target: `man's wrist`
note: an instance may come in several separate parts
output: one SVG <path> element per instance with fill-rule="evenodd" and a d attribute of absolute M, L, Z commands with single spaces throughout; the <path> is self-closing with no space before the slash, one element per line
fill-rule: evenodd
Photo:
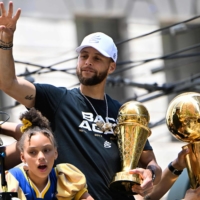
<path fill-rule="evenodd" d="M 13 45 L 13 42 L 11 41 L 7 42 L 0 39 L 0 48 L 4 50 L 8 50 L 12 49 Z"/>
<path fill-rule="evenodd" d="M 152 180 L 154 183 L 154 181 L 156 177 L 155 171 L 154 170 L 151 166 L 147 166 L 146 170 L 147 169 L 150 170 L 152 174 Z"/>
<path fill-rule="evenodd" d="M 172 162 L 170 162 L 168 166 L 168 169 L 174 174 L 178 176 L 182 173 L 183 170 L 176 169 L 172 164 Z"/>

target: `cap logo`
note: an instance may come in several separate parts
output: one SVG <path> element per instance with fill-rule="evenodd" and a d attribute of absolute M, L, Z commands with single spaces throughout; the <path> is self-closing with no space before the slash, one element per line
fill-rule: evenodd
<path fill-rule="evenodd" d="M 96 35 L 92 36 L 89 40 L 89 43 L 99 43 L 99 42 L 101 39 L 102 38 L 98 35 Z"/>

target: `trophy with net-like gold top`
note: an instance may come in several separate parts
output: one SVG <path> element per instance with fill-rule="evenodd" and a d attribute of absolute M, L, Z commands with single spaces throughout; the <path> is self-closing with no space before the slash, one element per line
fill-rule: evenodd
<path fill-rule="evenodd" d="M 166 116 L 166 123 L 172 135 L 177 139 L 184 142 L 188 143 L 181 148 L 185 149 L 188 148 L 190 153 L 186 155 L 186 161 L 187 169 L 191 187 L 194 189 L 200 186 L 200 94 L 195 92 L 186 92 L 188 93 L 183 93 L 175 97 L 169 104 Z"/>
<path fill-rule="evenodd" d="M 116 173 L 110 185 L 110 187 L 113 191 L 117 191 L 121 193 L 124 193 L 128 195 L 133 195 L 132 189 L 131 189 L 134 184 L 141 184 L 142 180 L 138 174 L 129 174 L 129 170 L 137 168 L 139 160 L 146 142 L 151 133 L 150 129 L 148 128 L 148 124 L 150 119 L 148 111 L 144 105 L 136 101 L 129 101 L 121 106 L 118 113 L 117 124 L 114 131 L 117 136 L 118 147 L 120 152 L 121 161 L 122 169 L 120 172 Z"/>

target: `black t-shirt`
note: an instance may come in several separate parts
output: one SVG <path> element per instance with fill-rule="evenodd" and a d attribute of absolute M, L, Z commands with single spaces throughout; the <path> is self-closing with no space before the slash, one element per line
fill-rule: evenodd
<path fill-rule="evenodd" d="M 119 153 L 116 138 L 113 134 L 113 131 L 108 131 L 103 134 L 97 127 L 95 122 L 96 114 L 94 110 L 88 102 L 82 95 L 79 89 L 76 88 L 71 90 L 61 87 L 56 87 L 46 84 L 35 84 L 36 90 L 36 99 L 35 108 L 41 111 L 43 115 L 47 117 L 51 123 L 51 126 L 58 144 L 58 157 L 55 163 L 71 163 L 81 170 L 86 176 L 89 193 L 92 195 L 95 200 L 122 200 L 135 199 L 131 197 L 120 196 L 120 194 L 113 193 L 109 190 L 109 186 L 115 174 L 121 170 L 121 166 Z M 116 123 L 116 120 L 120 106 L 120 103 L 112 99 L 107 94 L 108 110 L 108 118 L 106 119 L 106 104 L 104 100 L 97 100 L 88 97 L 95 109 L 97 113 L 103 117 L 103 119 L 108 121 L 111 123 Z M 147 150 L 153 150 L 148 141 L 143 149 Z"/>

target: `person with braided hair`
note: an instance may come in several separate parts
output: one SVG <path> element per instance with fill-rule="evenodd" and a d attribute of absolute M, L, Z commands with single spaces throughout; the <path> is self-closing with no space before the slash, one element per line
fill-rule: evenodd
<path fill-rule="evenodd" d="M 23 134 L 18 142 L 18 147 L 20 151 L 20 156 L 23 164 L 10 169 L 6 175 L 7 183 L 8 187 L 8 191 L 13 191 L 18 192 L 18 196 L 20 200 L 30 199 L 62 200 L 61 199 L 69 200 L 73 199 L 78 200 L 94 200 L 88 192 L 85 175 L 77 168 L 73 165 L 67 163 L 63 163 L 56 165 L 53 169 L 54 161 L 58 157 L 57 148 L 57 144 L 51 130 L 49 121 L 39 111 L 34 108 L 29 110 L 20 115 L 20 119 L 23 125 L 19 128 Z"/>

